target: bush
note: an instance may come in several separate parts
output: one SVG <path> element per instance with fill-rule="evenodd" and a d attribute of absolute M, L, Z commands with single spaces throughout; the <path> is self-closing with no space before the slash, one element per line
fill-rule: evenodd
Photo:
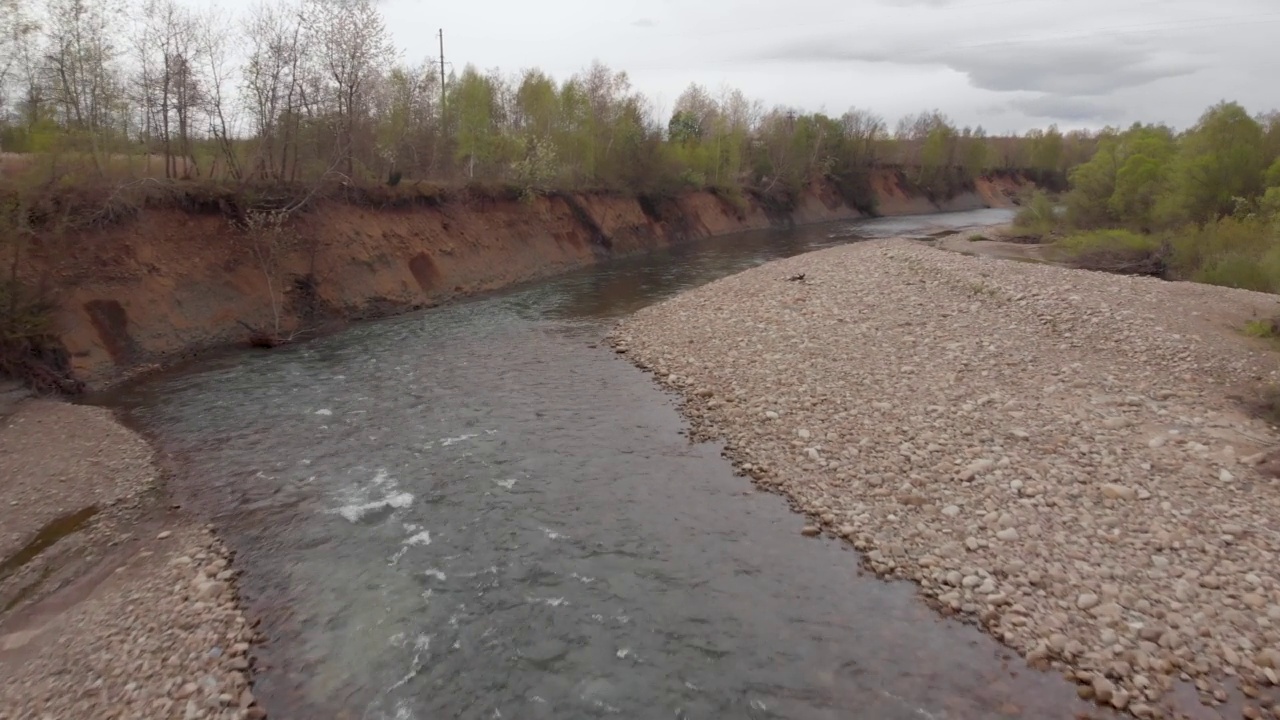
<path fill-rule="evenodd" d="M 40 394 L 58 393 L 76 394 L 84 390 L 84 385 L 72 376 L 68 357 L 53 331 L 51 322 L 54 304 L 48 299 L 12 279 L 0 280 L 0 375 L 20 380 Z"/>
<path fill-rule="evenodd" d="M 1275 227 L 1253 215 L 1243 218 L 1227 217 L 1212 221 L 1200 226 L 1187 226 L 1171 234 L 1170 272 L 1177 278 L 1218 285 L 1268 292 L 1280 292 L 1280 240 Z"/>
<path fill-rule="evenodd" d="M 1042 191 L 1037 190 L 1015 216 L 1014 223 L 1018 228 L 1031 233 L 1041 235 L 1048 235 L 1055 229 L 1058 219 L 1054 204 L 1047 194 Z"/>
<path fill-rule="evenodd" d="M 750 208 L 741 188 L 735 185 L 719 185 L 708 188 L 711 193 L 732 210 L 736 217 L 741 220 L 745 217 Z"/>
<path fill-rule="evenodd" d="M 1246 323 L 1243 329 L 1244 334 L 1251 337 L 1262 338 L 1276 338 L 1280 337 L 1280 323 L 1275 319 L 1268 320 L 1253 320 Z"/>
<path fill-rule="evenodd" d="M 1166 273 L 1166 261 L 1167 251 L 1164 244 L 1157 238 L 1124 230 L 1102 230 L 1073 234 L 1057 242 L 1056 246 L 1069 264 L 1079 268 L 1127 274 L 1148 275 L 1163 277 Z"/>
<path fill-rule="evenodd" d="M 1245 398 L 1247 408 L 1256 417 L 1274 425 L 1280 425 L 1280 388 L 1273 385 L 1258 387 L 1255 395 Z"/>
<path fill-rule="evenodd" d="M 827 177 L 835 186 L 846 204 L 867 215 L 876 215 L 877 195 L 867 168 L 863 167 L 858 167 L 842 172 L 831 172 Z"/>

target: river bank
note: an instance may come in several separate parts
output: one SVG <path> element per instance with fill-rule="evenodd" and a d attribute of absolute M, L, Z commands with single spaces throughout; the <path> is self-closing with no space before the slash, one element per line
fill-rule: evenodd
<path fill-rule="evenodd" d="M 1140 717 L 1197 716 L 1185 693 L 1225 712 L 1252 718 L 1280 715 L 1280 579 L 1274 571 L 1280 552 L 1280 487 L 1264 460 L 1280 438 L 1270 426 L 1245 414 L 1239 398 L 1278 378 L 1275 353 L 1238 332 L 1246 321 L 1275 314 L 1275 297 L 1228 289 L 1080 272 L 1045 265 L 968 257 L 898 240 L 845 246 L 770 263 L 639 311 L 610 336 L 617 349 L 680 393 L 697 439 L 724 439 L 729 458 L 760 487 L 782 494 L 810 519 L 803 533 L 840 535 L 865 553 L 865 564 L 881 576 L 910 579 L 936 608 L 980 625 L 1038 667 L 1053 668 L 1079 684 L 1080 695 Z"/>
<path fill-rule="evenodd" d="M 20 282 L 43 291 L 53 304 L 52 323 L 63 371 L 97 389 L 131 375 L 213 350 L 258 341 L 314 338 L 357 320 L 387 316 L 500 289 L 610 260 L 736 232 L 866 217 L 866 208 L 853 207 L 829 181 L 815 181 L 781 208 L 752 195 L 733 198 L 702 191 L 658 198 L 606 193 L 556 194 L 525 199 L 467 194 L 417 197 L 408 192 L 375 200 L 355 192 L 312 203 L 281 226 L 245 230 L 245 212 L 234 198 L 189 197 L 141 206 L 113 221 L 39 236 L 15 258 L 0 257 L 7 267 L 13 261 Z M 1029 183 L 1017 176 L 980 178 L 969 191 L 935 201 L 920 195 L 899 171 L 877 170 L 870 181 L 876 215 L 893 216 L 1010 206 Z"/>
<path fill-rule="evenodd" d="M 251 636 L 235 598 L 235 577 L 228 568 L 229 554 L 209 529 L 184 512 L 176 512 L 150 446 L 103 409 L 41 401 L 23 401 L 0 408 L 0 489 L 6 504 L 0 508 L 0 524 L 6 529 L 0 556 L 8 559 L 0 585 L 0 666 L 10 667 L 0 691 L 5 707 L 60 717 L 94 716 L 109 707 L 149 716 L 242 717 L 261 714 L 248 687 L 242 644 Z M 160 266 L 159 257 L 189 242 L 208 242 L 190 229 L 169 245 L 149 246 L 144 237 L 125 247 L 142 255 L 99 265 L 65 265 L 51 276 L 137 301 L 150 310 L 164 309 L 141 324 L 167 334 L 158 355 L 122 353 L 120 365 L 92 360 L 92 353 L 74 352 L 88 378 L 107 378 L 136 369 L 140 357 L 169 357 L 162 348 L 197 348 L 206 329 L 170 322 L 191 316 L 191 299 L 184 294 L 200 283 L 172 283 L 171 272 L 201 273 L 199 257 L 178 268 Z M 138 317 L 115 318 L 100 302 L 87 303 L 95 333 L 114 327 L 139 332 Z M 121 246 L 103 242 L 86 244 L 70 257 L 95 263 Z M 225 321 L 233 317 L 222 295 L 203 301 Z M 78 336 L 74 322 L 61 328 L 72 346 Z M 506 283 L 517 269 L 507 268 L 492 276 Z M 549 272 L 541 256 L 528 272 Z M 717 234 L 723 227 L 705 227 L 701 233 Z M 121 268 L 142 261 L 136 272 Z M 87 658 L 76 649 L 92 648 Z"/>
<path fill-rule="evenodd" d="M 760 715 L 806 720 L 840 717 L 1070 718 L 1090 709 L 1060 677 L 1024 671 L 1011 653 L 970 626 L 937 618 L 906 583 L 885 583 L 859 572 L 858 556 L 840 541 L 804 538 L 782 499 L 744 485 L 715 444 L 688 444 L 686 422 L 651 380 L 601 343 L 616 320 L 664 298 L 774 259 L 872 236 L 919 236 L 1010 221 L 1010 212 L 988 210 L 945 216 L 890 218 L 758 232 L 703 241 L 586 268 L 491 296 L 371 323 L 280 351 L 218 356 L 120 388 L 115 405 L 168 455 L 184 461 L 169 483 L 176 499 L 217 519 L 219 535 L 235 550 L 242 601 L 267 641 L 255 648 L 254 694 L 273 717 L 449 718 L 461 712 L 487 717 L 736 717 Z"/>
<path fill-rule="evenodd" d="M 25 400 L 10 407 L 0 422 L 0 559 L 0 719 L 129 717 L 239 720 L 263 716 L 249 688 L 248 651 L 254 635 L 236 601 L 235 577 L 226 548 L 193 516 L 165 508 L 161 474 L 149 445 L 104 409 L 44 400 Z"/>

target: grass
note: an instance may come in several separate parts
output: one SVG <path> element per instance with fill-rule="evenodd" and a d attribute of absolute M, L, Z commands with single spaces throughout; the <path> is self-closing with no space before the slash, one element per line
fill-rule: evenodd
<path fill-rule="evenodd" d="M 1263 338 L 1266 337 L 1276 337 L 1275 323 L 1256 320 L 1245 324 L 1244 331 L 1247 336 Z"/>
<path fill-rule="evenodd" d="M 968 237 L 968 242 L 980 242 L 987 241 L 990 239 L 985 236 L 981 234 L 975 234 Z"/>
<path fill-rule="evenodd" d="M 1056 241 L 1055 247 L 1066 262 L 1076 267 L 1127 274 L 1153 275 L 1173 280 L 1183 280 L 1270 293 L 1280 293 L 1280 217 L 1270 219 L 1249 215 L 1244 217 L 1223 217 L 1201 225 L 1186 225 L 1154 234 L 1115 229 L 1078 232 Z"/>
<path fill-rule="evenodd" d="M 1160 249 L 1160 241 L 1153 237 L 1124 230 L 1101 230 L 1072 234 L 1057 242 L 1057 247 L 1071 254 L 1080 254 L 1104 251 L 1139 252 L 1153 252 Z"/>
<path fill-rule="evenodd" d="M 1276 338 L 1280 337 L 1280 329 L 1276 320 L 1253 320 L 1246 323 L 1243 329 L 1244 334 L 1251 337 L 1262 338 Z"/>
<path fill-rule="evenodd" d="M 968 290 L 971 295 L 976 296 L 985 296 L 993 298 L 999 298 L 1001 294 L 999 290 L 981 281 L 972 281 L 968 283 Z"/>
<path fill-rule="evenodd" d="M 1256 396 L 1243 398 L 1248 411 L 1254 416 L 1267 422 L 1274 426 L 1280 425 L 1280 387 L 1273 385 L 1266 385 L 1258 388 Z"/>
<path fill-rule="evenodd" d="M 1256 217 L 1236 218 L 1227 216 L 1198 227 L 1191 225 L 1171 234 L 1171 265 L 1176 277 L 1210 284 L 1273 293 L 1280 292 L 1280 226 L 1275 222 L 1268 223 Z"/>
<path fill-rule="evenodd" d="M 1078 268 L 1126 274 L 1164 276 L 1167 270 L 1165 244 L 1158 238 L 1125 230 L 1098 230 L 1071 234 L 1055 243 L 1056 248 L 1068 264 Z"/>

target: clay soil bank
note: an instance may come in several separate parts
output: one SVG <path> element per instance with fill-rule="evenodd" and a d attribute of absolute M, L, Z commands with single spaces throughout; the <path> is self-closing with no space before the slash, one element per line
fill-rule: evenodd
<path fill-rule="evenodd" d="M 275 330 L 278 311 L 280 334 L 305 336 L 351 320 L 388 315 L 559 273 L 606 259 L 706 237 L 791 223 L 802 224 L 862 217 L 829 183 L 815 183 L 799 196 L 793 210 L 781 215 L 750 198 L 732 202 L 703 191 L 660 200 L 605 194 L 555 195 L 522 200 L 471 199 L 402 208 L 371 207 L 336 201 L 321 202 L 289 224 L 289 241 L 258 248 L 222 214 L 170 209 L 145 209 L 138 218 L 106 228 L 41 238 L 21 257 L 21 277 L 45 289 L 56 304 L 55 328 L 75 377 L 99 387 L 123 376 L 207 350 L 247 342 L 254 330 Z M 1010 205 L 1024 184 L 1015 178 L 980 179 L 972 190 L 940 203 L 908 194 L 900 175 L 887 171 L 873 176 L 877 215 L 904 215 Z"/>

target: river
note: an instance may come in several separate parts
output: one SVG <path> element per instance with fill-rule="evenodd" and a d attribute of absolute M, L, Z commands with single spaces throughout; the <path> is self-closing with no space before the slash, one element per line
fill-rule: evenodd
<path fill-rule="evenodd" d="M 244 600 L 270 640 L 257 651 L 256 694 L 273 718 L 433 719 L 438 718 L 924 718 L 1071 717 L 1075 690 L 1060 678 L 1028 671 L 1020 660 L 974 629 L 937 618 L 905 583 L 884 583 L 860 573 L 857 555 L 841 542 L 801 537 L 802 518 L 734 473 L 715 445 L 689 443 L 673 399 L 601 342 L 611 325 L 627 313 L 684 290 L 769 260 L 863 238 L 1008 222 L 1008 211 L 988 211 L 815 226 L 722 237 L 609 263 L 480 299 L 366 324 L 301 346 L 211 358 L 129 387 L 111 398 L 175 461 L 175 500 L 209 518 L 236 552 Z"/>

